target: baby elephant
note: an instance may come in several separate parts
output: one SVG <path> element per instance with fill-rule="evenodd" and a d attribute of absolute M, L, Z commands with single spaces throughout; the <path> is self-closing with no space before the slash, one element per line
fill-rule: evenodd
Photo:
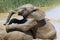
<path fill-rule="evenodd" d="M 40 9 L 39 8 L 32 5 L 32 6 L 29 7 L 28 4 L 24 5 L 21 8 L 26 8 L 27 10 L 25 10 L 26 13 L 23 13 L 21 15 L 27 18 L 34 18 L 34 19 L 36 21 L 37 24 L 36 24 L 36 26 L 32 26 L 32 27 L 29 26 L 30 28 L 28 28 L 32 30 L 33 36 L 35 39 L 38 38 L 38 39 L 49 39 L 50 40 L 56 39 L 56 31 L 53 25 L 49 22 L 47 20 L 45 20 L 45 12 Z M 30 3 L 29 5 L 31 5 Z M 29 9 L 31 9 L 29 10 Z M 27 11 L 28 10 L 28 12 Z M 27 27 L 28 27 L 28 26 Z M 27 30 L 26 31 L 27 31 Z"/>
<path fill-rule="evenodd" d="M 26 18 L 28 21 L 22 24 L 17 24 L 16 27 L 14 23 L 14 25 L 8 25 L 7 30 L 10 29 L 17 29 L 25 33 L 30 31 L 31 31 L 32 35 L 33 38 L 36 39 L 45 39 L 43 40 L 47 39 L 45 40 L 49 39 L 47 40 L 52 40 L 56 39 L 56 31 L 54 27 L 51 23 L 46 20 L 45 19 L 45 12 L 40 9 L 39 8 L 34 6 L 31 4 L 28 4 L 24 5 L 14 10 L 14 11 L 20 13 L 18 14 Z M 24 10 L 19 10 L 22 9 Z M 29 33 L 27 33 L 27 34 L 28 34 Z M 10 35 L 11 35 L 11 34 L 10 33 Z M 23 38 L 24 38 L 24 37 L 23 36 Z"/>

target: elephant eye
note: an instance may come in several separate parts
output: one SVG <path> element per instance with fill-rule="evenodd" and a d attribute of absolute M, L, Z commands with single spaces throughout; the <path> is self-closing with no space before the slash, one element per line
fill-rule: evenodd
<path fill-rule="evenodd" d="M 32 12 L 34 12 L 38 10 L 39 9 L 36 9 L 32 10 Z"/>
<path fill-rule="evenodd" d="M 19 14 L 17 15 L 21 15 L 25 12 L 23 11 L 17 13 Z"/>

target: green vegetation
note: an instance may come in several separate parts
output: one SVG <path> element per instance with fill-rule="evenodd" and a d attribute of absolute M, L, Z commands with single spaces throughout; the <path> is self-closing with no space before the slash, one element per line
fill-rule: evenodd
<path fill-rule="evenodd" d="M 60 3 L 60 0 L 0 0 L 0 12 L 7 12 L 20 6 L 24 4 L 30 3 L 36 6 L 42 7 L 52 5 L 59 3 Z"/>

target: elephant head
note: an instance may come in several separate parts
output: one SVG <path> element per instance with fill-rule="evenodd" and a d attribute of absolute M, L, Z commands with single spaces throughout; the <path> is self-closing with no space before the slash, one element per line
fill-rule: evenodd
<path fill-rule="evenodd" d="M 18 12 L 19 14 L 27 18 L 27 17 L 34 18 L 35 18 L 35 20 L 39 21 L 45 18 L 45 14 L 44 11 L 39 8 L 34 6 L 35 5 L 29 4 L 27 4 L 20 7 L 21 8 L 25 8 L 25 9 L 22 14 L 21 11 Z"/>

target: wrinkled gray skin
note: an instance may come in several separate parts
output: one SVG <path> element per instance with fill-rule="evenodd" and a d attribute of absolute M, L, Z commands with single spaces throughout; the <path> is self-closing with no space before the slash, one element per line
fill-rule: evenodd
<path fill-rule="evenodd" d="M 15 29 L 18 29 L 24 32 L 26 32 L 29 31 L 31 29 L 34 35 L 33 35 L 35 38 L 38 38 L 38 39 L 49 39 L 49 40 L 52 40 L 55 39 L 56 36 L 56 32 L 54 26 L 50 23 L 48 21 L 45 20 L 45 14 L 44 11 L 41 10 L 42 10 L 36 7 L 35 7 L 33 5 L 30 4 L 24 5 L 22 7 L 19 7 L 23 9 L 25 8 L 28 9 L 23 12 L 26 12 L 26 13 L 21 13 L 22 10 L 21 10 L 18 8 L 18 9 L 15 9 L 19 11 L 15 11 L 15 12 L 20 12 L 21 14 L 19 14 L 27 18 L 28 21 L 25 23 L 24 24 L 11 24 L 11 25 L 7 25 L 6 29 L 7 28 L 7 31 L 8 29 L 14 29 L 15 28 Z M 42 22 L 40 23 L 40 21 L 44 19 L 44 22 Z M 32 12 L 32 10 L 35 10 L 35 11 Z M 37 10 L 35 10 L 36 8 Z M 27 12 L 27 10 L 29 11 Z M 30 5 L 28 6 L 28 5 Z M 41 25 L 43 25 L 41 26 Z M 30 20 L 30 21 L 29 20 Z M 44 22 L 45 22 L 45 23 Z M 44 23 L 44 24 L 43 23 Z"/>
<path fill-rule="evenodd" d="M 30 13 L 33 9 L 34 8 L 33 5 L 29 4 L 25 4 L 27 5 L 24 5 L 15 9 L 9 13 L 8 17 L 4 25 L 8 24 L 9 21 L 13 14 L 17 13 L 16 12 L 20 14 L 21 16 L 24 12 L 24 14 Z M 27 8 L 27 9 L 26 10 L 26 8 Z M 28 10 L 29 10 L 29 11 L 28 12 Z M 26 14 L 26 16 L 27 16 L 27 15 Z"/>
<path fill-rule="evenodd" d="M 8 30 L 15 29 L 20 30 L 20 31 L 15 31 L 7 33 L 7 34 L 6 38 L 5 36 L 6 40 L 32 40 L 33 38 L 31 35 L 33 34 L 29 31 L 27 31 L 36 25 L 36 21 L 35 23 L 34 19 L 28 19 L 28 21 L 26 23 L 22 24 L 16 24 L 6 25 L 6 30 Z M 21 31 L 22 31 L 23 32 L 19 32 Z M 24 25 L 24 26 L 23 27 L 23 25 Z M 18 35 L 19 35 L 19 36 L 18 37 Z"/>
<path fill-rule="evenodd" d="M 23 8 L 26 8 L 22 6 L 19 10 L 18 9 L 14 11 L 14 10 L 11 12 L 11 14 L 10 13 L 6 22 L 6 30 L 15 29 L 19 30 L 19 32 L 18 31 L 9 32 L 9 33 L 7 33 L 7 36 L 5 37 L 6 40 L 30 40 L 34 38 L 31 36 L 33 34 L 30 32 L 28 30 L 30 29 L 33 27 L 37 24 L 36 21 L 34 20 L 34 18 L 28 18 L 26 23 L 23 24 L 11 24 L 11 25 L 7 25 L 7 24 L 9 21 L 12 15 L 15 14 L 15 12 L 18 12 L 19 13 L 19 12 L 22 12 L 22 11 L 25 12 L 25 15 L 27 13 L 28 10 L 27 11 L 25 11 L 26 9 L 24 9 L 24 11 L 22 10 Z M 27 5 L 30 5 L 29 7 L 32 5 L 28 4 Z M 32 10 L 32 8 L 30 10 Z M 22 32 L 20 32 L 21 30 Z M 17 35 L 19 35 L 18 37 Z M 21 8 L 21 11 L 20 11 Z M 25 25 L 23 26 L 23 25 Z M 20 27 L 20 26 L 22 26 Z M 29 8 L 28 8 L 29 9 Z M 17 25 L 18 25 L 18 26 Z M 21 36 L 21 37 L 20 37 Z"/>
<path fill-rule="evenodd" d="M 14 31 L 9 33 L 8 33 L 5 38 L 5 40 L 32 40 L 33 38 L 33 37 L 24 33 L 18 31 Z"/>
<path fill-rule="evenodd" d="M 11 32 L 7 33 L 6 30 L 5 26 L 1 24 L 0 25 L 0 40 L 32 40 L 33 38 L 33 37 L 22 32 L 16 31 Z"/>

